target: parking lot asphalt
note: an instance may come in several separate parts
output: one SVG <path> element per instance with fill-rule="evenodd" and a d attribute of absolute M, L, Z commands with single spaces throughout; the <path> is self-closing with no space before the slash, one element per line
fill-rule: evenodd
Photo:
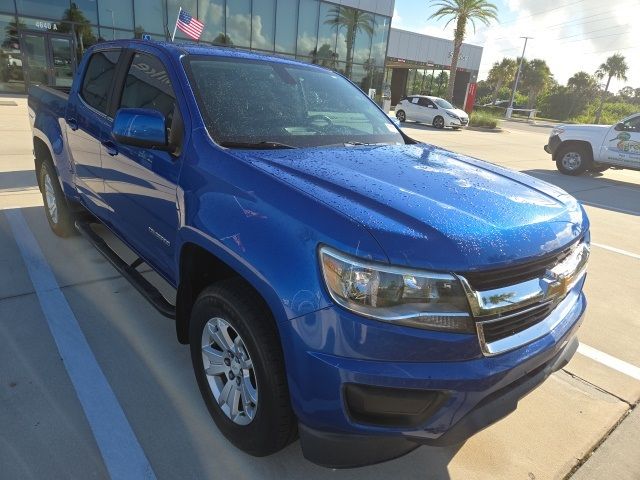
<path fill-rule="evenodd" d="M 588 313 L 579 335 L 583 345 L 570 364 L 523 400 L 515 413 L 471 439 L 459 449 L 421 448 L 400 459 L 356 470 L 334 471 L 315 466 L 303 459 L 298 442 L 269 458 L 251 458 L 230 445 L 213 424 L 202 402 L 192 372 L 188 349 L 176 343 L 173 323 L 158 314 L 81 236 L 63 240 L 50 233 L 35 180 L 25 98 L 15 98 L 16 106 L 0 106 L 0 340 L 0 479 L 29 478 L 115 478 L 98 433 L 116 427 L 97 423 L 87 411 L 73 368 L 78 359 L 62 348 L 43 296 L 57 291 L 90 350 L 86 353 L 99 367 L 95 376 L 105 379 L 152 471 L 149 478 L 159 478 L 376 479 L 381 478 L 459 479 L 640 478 L 640 456 L 636 451 L 640 428 L 639 410 L 633 410 L 640 397 L 640 296 L 636 291 L 640 281 L 640 172 L 608 171 L 598 176 L 567 177 L 559 174 L 543 149 L 549 128 L 503 125 L 504 133 L 440 131 L 408 122 L 403 129 L 414 138 L 534 175 L 564 188 L 583 202 L 592 220 L 593 249 L 586 288 L 589 301 Z M 34 278 L 32 258 L 24 258 L 26 237 L 32 234 L 56 285 L 44 289 Z M 15 229 L 16 218 L 23 218 L 27 233 Z M 96 378 L 87 378 L 80 385 L 93 385 Z"/>

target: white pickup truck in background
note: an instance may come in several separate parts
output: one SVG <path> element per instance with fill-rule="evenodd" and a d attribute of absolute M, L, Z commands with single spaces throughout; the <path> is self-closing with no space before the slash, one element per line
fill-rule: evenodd
<path fill-rule="evenodd" d="M 614 126 L 598 125 L 562 125 L 552 129 L 547 145 L 543 148 L 546 152 L 551 154 L 560 172 L 570 175 L 577 175 L 587 171 L 601 172 L 611 167 L 640 170 L 640 112 L 626 118 Z"/>

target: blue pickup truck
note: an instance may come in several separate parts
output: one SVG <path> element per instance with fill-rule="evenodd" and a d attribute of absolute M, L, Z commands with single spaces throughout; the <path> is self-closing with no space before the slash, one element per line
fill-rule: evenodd
<path fill-rule="evenodd" d="M 235 446 L 257 457 L 274 453 L 299 437 L 305 458 L 328 467 L 354 467 L 399 457 L 421 445 L 455 445 L 516 409 L 519 400 L 570 359 L 578 345 L 576 334 L 587 305 L 583 291 L 590 246 L 589 222 L 582 206 L 564 191 L 531 177 L 411 139 L 357 87 L 338 73 L 313 65 L 226 48 L 130 40 L 102 43 L 87 50 L 69 91 L 36 86 L 28 93 L 36 171 L 49 225 L 60 237 L 82 232 L 162 314 L 175 319 L 178 342 L 189 344 L 195 376 L 205 404 L 219 429 Z M 103 224 L 140 257 L 129 265 L 116 255 L 94 226 Z M 146 263 L 176 289 L 176 302 L 169 302 L 138 270 Z"/>

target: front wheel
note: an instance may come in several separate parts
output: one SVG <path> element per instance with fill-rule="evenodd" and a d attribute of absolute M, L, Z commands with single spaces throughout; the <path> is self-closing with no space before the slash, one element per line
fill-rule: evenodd
<path fill-rule="evenodd" d="M 254 456 L 265 456 L 279 451 L 294 439 L 297 425 L 290 403 L 282 349 L 276 327 L 270 313 L 256 293 L 240 279 L 232 279 L 217 283 L 205 289 L 198 297 L 193 308 L 189 328 L 191 358 L 197 382 L 206 406 L 219 429 L 236 447 Z"/>
<path fill-rule="evenodd" d="M 556 167 L 563 174 L 575 176 L 584 172 L 592 165 L 592 159 L 590 154 L 584 146 L 580 145 L 569 145 L 565 146 L 562 146 L 557 153 Z"/>
<path fill-rule="evenodd" d="M 55 234 L 61 237 L 68 237 L 74 235 L 76 232 L 74 225 L 73 215 L 60 186 L 57 175 L 53 166 L 50 162 L 45 160 L 41 165 L 39 175 L 40 185 L 42 193 L 46 216 L 51 229 Z"/>
<path fill-rule="evenodd" d="M 396 118 L 402 123 L 404 123 L 406 120 L 406 115 L 404 111 L 403 110 L 399 110 L 396 114 Z"/>
<path fill-rule="evenodd" d="M 433 121 L 433 126 L 438 129 L 443 129 L 445 126 L 445 122 L 443 117 L 441 116 L 436 116 Z"/>

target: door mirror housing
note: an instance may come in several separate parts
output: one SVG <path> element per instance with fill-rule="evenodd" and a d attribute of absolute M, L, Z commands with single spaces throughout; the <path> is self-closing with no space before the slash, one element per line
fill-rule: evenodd
<path fill-rule="evenodd" d="M 620 122 L 621 123 L 617 123 L 614 128 L 615 131 L 626 131 L 626 127 L 624 123 Z"/>
<path fill-rule="evenodd" d="M 171 151 L 167 136 L 166 119 L 164 115 L 157 110 L 136 108 L 122 108 L 117 111 L 112 128 L 112 136 L 115 141 L 122 144 L 145 148 L 152 148 Z"/>

